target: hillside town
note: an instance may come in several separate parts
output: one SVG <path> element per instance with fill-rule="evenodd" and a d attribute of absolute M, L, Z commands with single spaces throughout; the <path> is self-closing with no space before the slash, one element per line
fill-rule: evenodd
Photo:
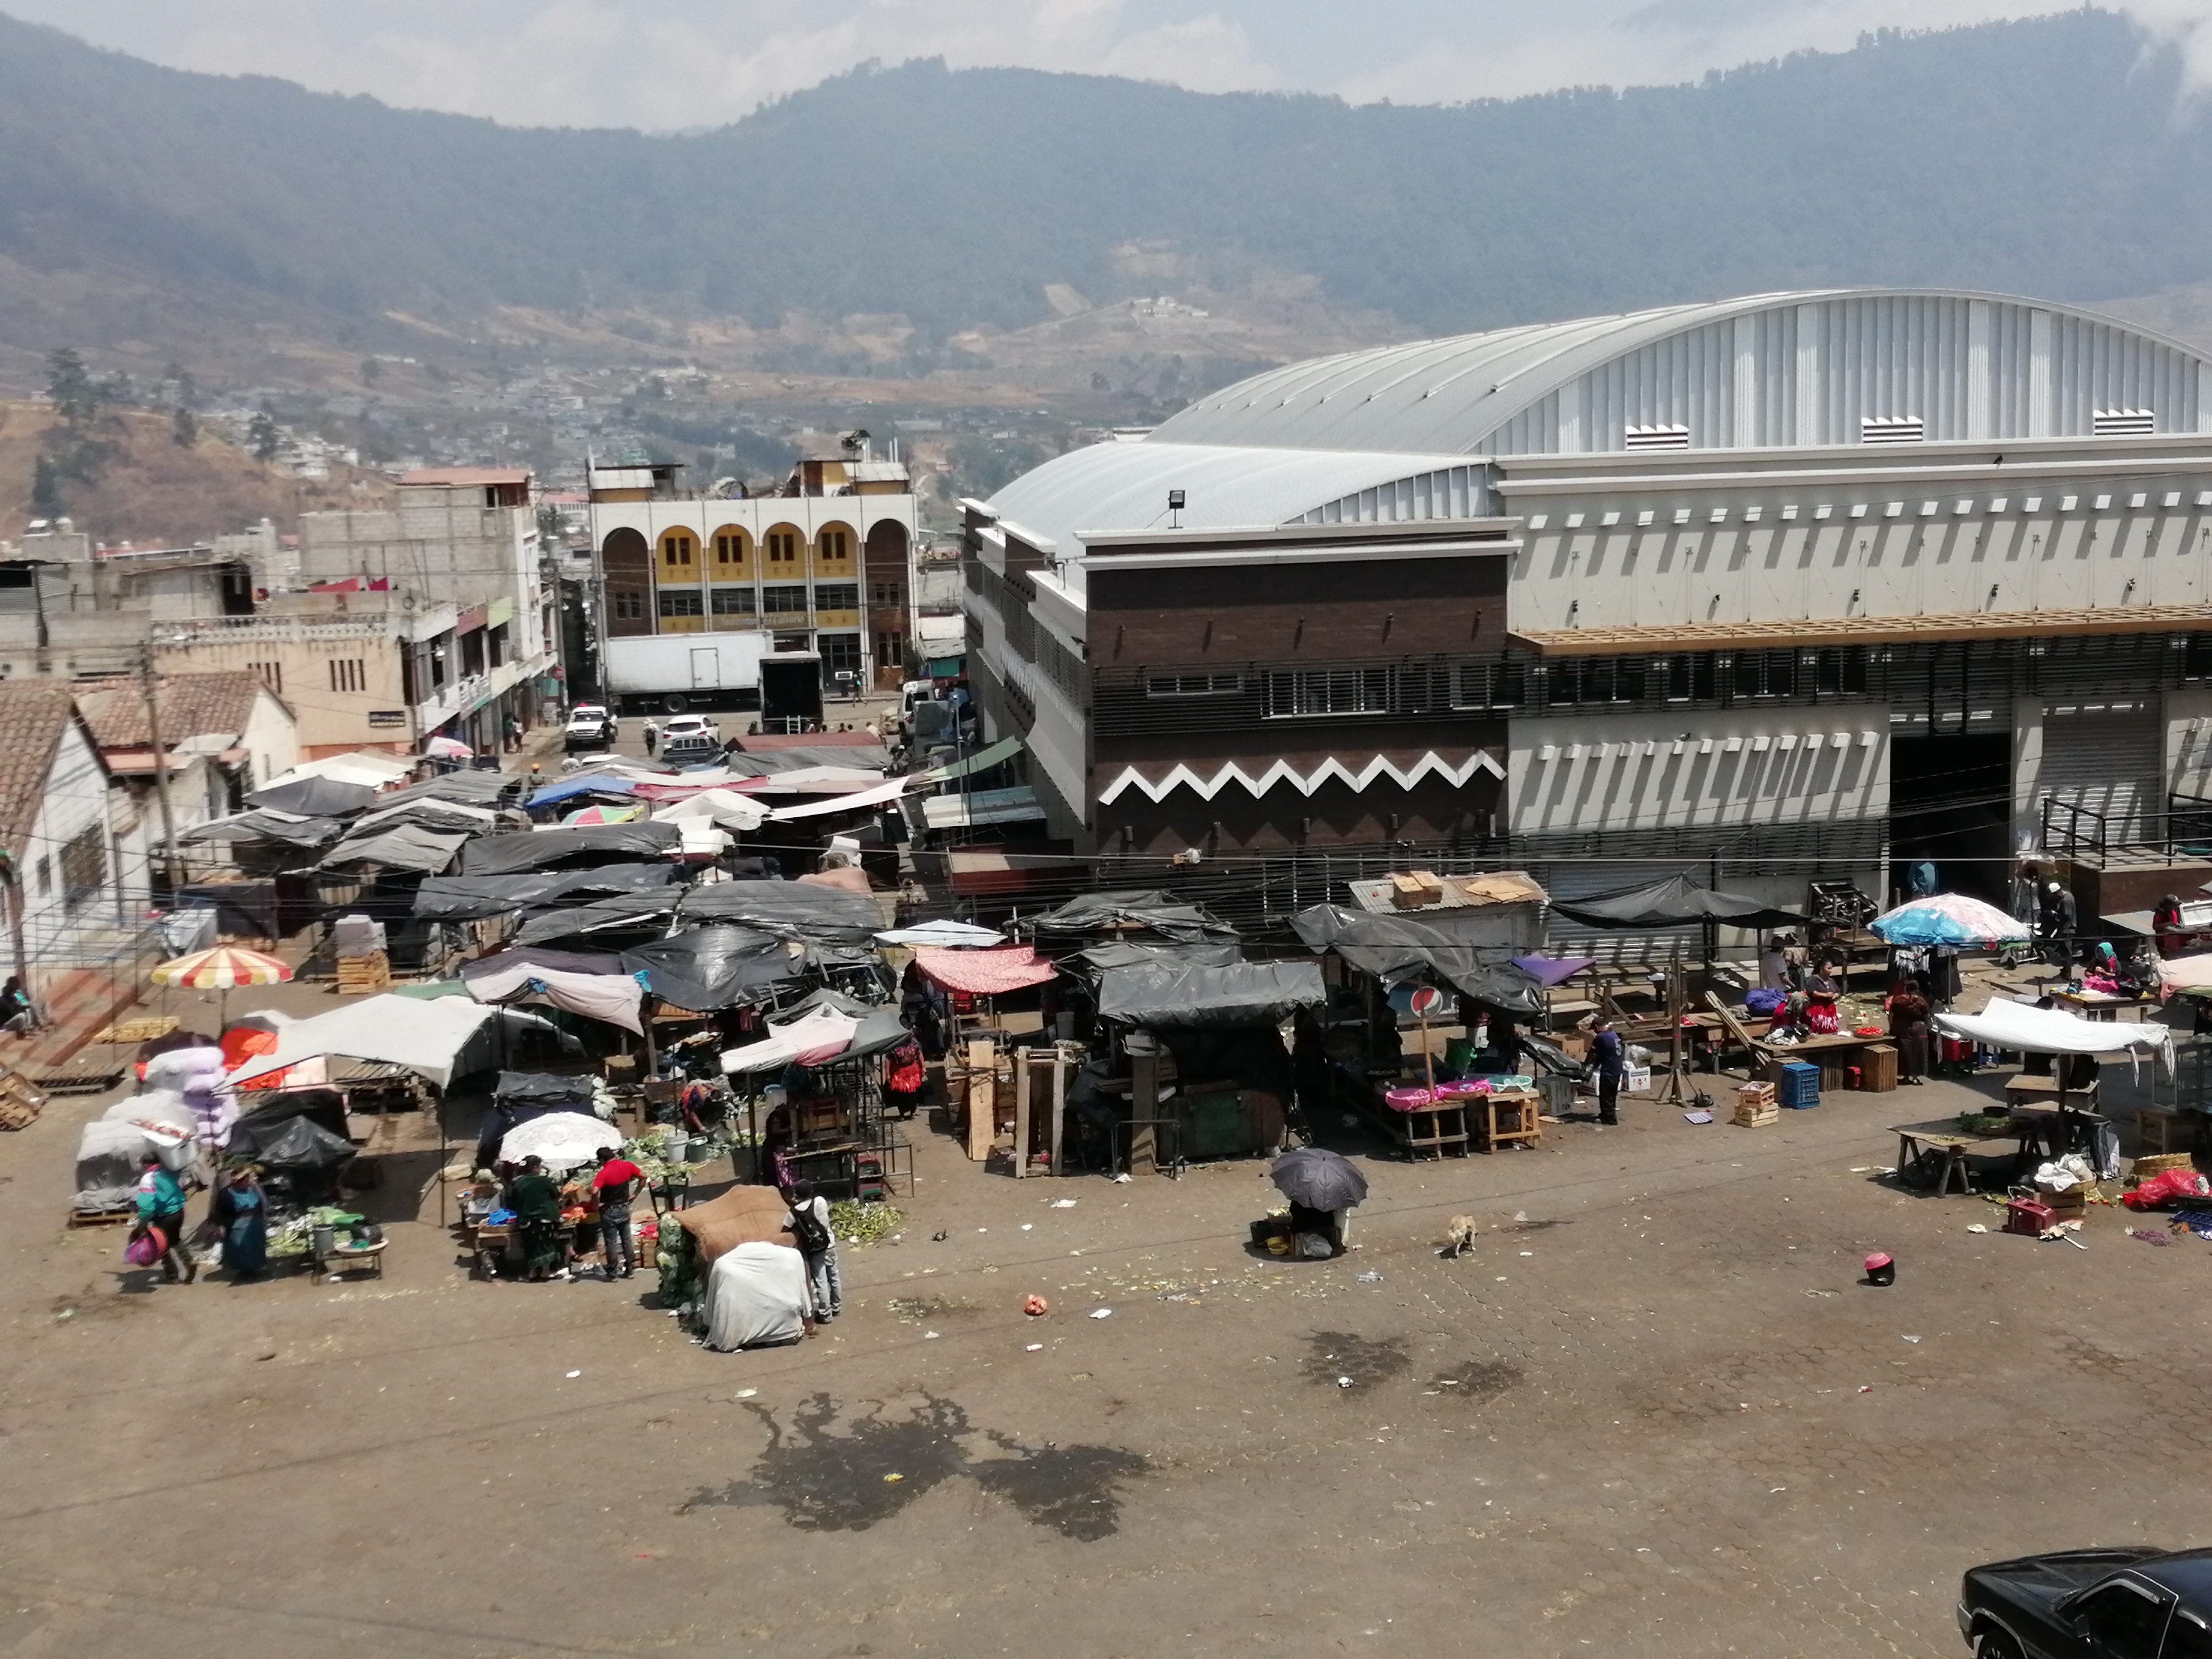
<path fill-rule="evenodd" d="M 913 129 L 974 70 L 868 64 L 724 129 L 542 131 L 137 63 L 146 125 L 220 155 L 253 108 L 362 134 L 359 236 L 393 268 L 336 283 L 344 250 L 272 233 L 254 304 L 206 312 L 222 350 L 167 343 L 233 232 L 213 213 L 167 297 L 86 260 L 82 341 L 22 347 L 31 301 L 0 313 L 0 465 L 22 505 L 0 533 L 0 1261 L 1 1658 L 139 1646 L 168 1654 L 983 1653 L 1940 1654 L 2162 1659 L 2212 1650 L 2212 1565 L 2187 1484 L 2209 1356 L 2189 1302 L 2212 1223 L 2212 289 L 2103 304 L 2058 261 L 1989 253 L 1990 283 L 1809 226 L 1784 252 L 1630 276 L 1509 227 L 1393 312 L 1341 268 L 1343 240 L 1411 282 L 1384 204 L 1293 273 L 1268 264 L 1277 162 L 1370 173 L 1407 109 L 1626 153 L 1680 112 L 1850 65 L 1873 88 L 1910 44 L 1891 34 L 1641 94 L 1410 106 L 1040 74 L 1060 131 L 1025 164 L 1095 199 L 1102 247 L 1059 271 L 1003 183 L 883 234 L 915 309 L 771 307 L 790 272 L 721 271 L 706 156 L 806 137 L 811 212 L 865 186 L 811 122 L 876 97 Z M 442 226 L 437 156 L 473 155 L 487 246 L 538 187 L 524 151 L 557 135 L 581 204 L 627 181 L 635 226 L 578 210 L 474 297 L 380 204 L 398 175 Z M 1176 191 L 1156 149 L 1202 118 L 1255 155 L 1249 221 L 1208 252 L 1107 211 L 1129 176 Z M 618 291 L 585 240 L 659 226 L 684 201 L 696 241 Z M 2138 43 L 2137 82 L 2179 72 L 2153 25 L 2083 13 L 2049 38 Z M 26 83 L 82 44 L 0 17 L 0 71 Z M 795 235 L 828 292 L 873 295 L 828 232 Z M 2026 51 L 2027 21 L 1945 33 L 1925 52 Z M 25 179 L 92 164 L 57 140 Z"/>

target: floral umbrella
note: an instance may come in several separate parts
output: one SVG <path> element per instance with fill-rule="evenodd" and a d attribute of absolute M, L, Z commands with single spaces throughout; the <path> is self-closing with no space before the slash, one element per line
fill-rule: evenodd
<path fill-rule="evenodd" d="M 469 745 L 457 739 L 441 734 L 433 736 L 425 742 L 423 751 L 425 756 L 434 758 L 465 759 L 472 757 L 475 752 Z"/>
<path fill-rule="evenodd" d="M 599 805 L 581 809 L 565 817 L 562 821 L 564 825 L 573 827 L 615 824 L 629 822 L 639 817 L 645 809 L 640 805 Z"/>
<path fill-rule="evenodd" d="M 2033 937 L 2029 927 L 1983 900 L 1960 894 L 1941 894 L 1909 902 L 1875 919 L 1869 926 L 1875 934 L 1891 945 L 1913 946 L 1944 945 L 1956 948 L 1993 947 L 2002 943 L 2024 941 Z"/>

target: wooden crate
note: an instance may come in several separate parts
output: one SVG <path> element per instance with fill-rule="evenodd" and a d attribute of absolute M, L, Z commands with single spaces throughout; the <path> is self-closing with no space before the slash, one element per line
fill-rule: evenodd
<path fill-rule="evenodd" d="M 2199 1119 L 2192 1112 L 2157 1112 L 2144 1110 L 2136 1115 L 2136 1132 L 2142 1145 L 2149 1153 L 2180 1158 L 2184 1165 L 2196 1149 Z"/>
<path fill-rule="evenodd" d="M 368 994 L 389 991 L 392 984 L 388 953 L 374 952 L 363 956 L 338 957 L 336 961 L 337 991 L 343 995 Z"/>
<path fill-rule="evenodd" d="M 1767 1127 L 1778 1121 L 1780 1108 L 1770 1098 L 1762 1103 L 1739 1100 L 1731 1120 L 1735 1127 Z"/>
<path fill-rule="evenodd" d="M 1860 1050 L 1860 1088 L 1863 1092 L 1893 1092 L 1899 1085 L 1899 1053 L 1893 1045 L 1873 1043 Z"/>

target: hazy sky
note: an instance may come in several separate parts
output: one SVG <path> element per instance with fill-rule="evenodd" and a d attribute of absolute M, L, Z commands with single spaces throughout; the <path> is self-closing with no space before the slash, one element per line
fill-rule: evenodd
<path fill-rule="evenodd" d="M 1846 48 L 1861 32 L 1887 27 L 1922 28 L 2060 9 L 2036 0 L 0 0 L 0 9 L 178 68 L 275 75 L 318 88 L 525 124 L 620 125 L 659 129 L 714 125 L 860 63 L 940 55 L 956 66 L 1007 64 L 1161 79 L 1197 89 L 1292 88 L 1331 92 L 1355 100 L 1452 101 L 1575 85 L 1662 83 L 1804 47 Z M 2185 43 L 2204 84 L 2212 84 L 2212 0 L 2142 0 L 2120 7 Z"/>

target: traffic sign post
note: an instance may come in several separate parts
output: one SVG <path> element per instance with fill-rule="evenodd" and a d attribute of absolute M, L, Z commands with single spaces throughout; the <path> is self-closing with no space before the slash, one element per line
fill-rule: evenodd
<path fill-rule="evenodd" d="M 1430 1047 L 1428 1022 L 1429 1015 L 1441 1006 L 1443 1000 L 1442 994 L 1432 986 L 1421 986 L 1414 988 L 1409 999 L 1410 1008 L 1419 1019 L 1427 1087 L 1431 1096 L 1431 1104 L 1434 1104 L 1434 1063 Z"/>

